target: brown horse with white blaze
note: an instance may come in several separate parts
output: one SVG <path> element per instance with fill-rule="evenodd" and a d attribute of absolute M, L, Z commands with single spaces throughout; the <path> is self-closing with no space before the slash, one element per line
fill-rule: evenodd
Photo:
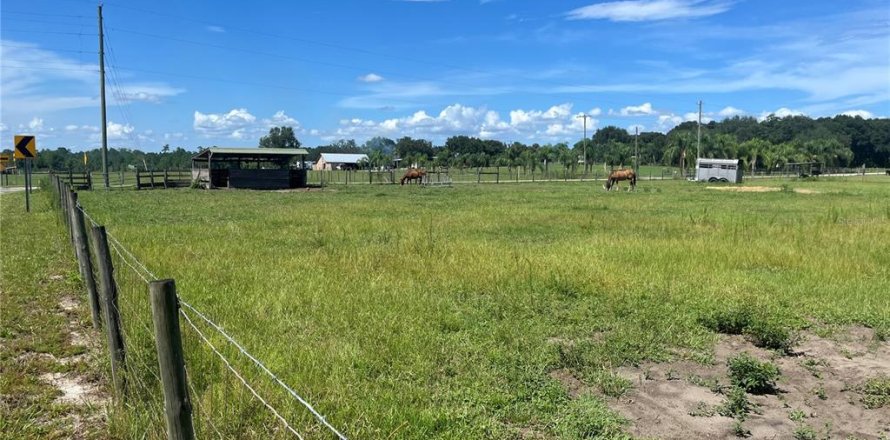
<path fill-rule="evenodd" d="M 418 184 L 422 182 L 423 177 L 426 175 L 426 171 L 423 169 L 409 168 L 401 179 L 400 184 L 404 186 L 406 182 L 410 183 L 416 180 Z"/>
<path fill-rule="evenodd" d="M 636 185 L 637 177 L 634 171 L 630 169 L 621 169 L 619 170 L 615 170 L 610 173 L 606 182 L 603 187 L 608 191 L 619 187 L 618 182 L 626 180 L 630 182 L 630 190 L 634 190 Z"/>

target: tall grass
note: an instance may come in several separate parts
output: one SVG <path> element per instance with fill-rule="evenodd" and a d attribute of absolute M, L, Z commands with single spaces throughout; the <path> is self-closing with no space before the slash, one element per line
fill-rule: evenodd
<path fill-rule="evenodd" d="M 882 180 L 800 183 L 821 193 L 728 193 L 685 182 L 642 184 L 637 192 L 605 192 L 596 184 L 560 183 L 441 188 L 346 186 L 324 191 L 274 192 L 185 190 L 81 193 L 82 204 L 159 276 L 175 278 L 180 296 L 220 324 L 347 435 L 356 438 L 504 438 L 528 429 L 559 437 L 605 425 L 613 433 L 618 419 L 589 399 L 573 401 L 548 372 L 567 367 L 595 390 L 621 392 L 612 370 L 622 365 L 681 357 L 710 361 L 715 334 L 700 322 L 726 303 L 740 304 L 793 329 L 817 323 L 857 323 L 887 329 L 890 325 L 890 218 L 886 207 L 890 189 Z M 189 328 L 184 328 L 187 367 L 203 435 L 248 438 L 288 438 L 278 422 L 242 388 Z M 331 438 L 307 412 L 260 374 L 218 336 L 212 340 L 296 429 L 312 438 Z M 116 435 L 127 437 L 148 431 L 151 438 L 162 438 L 163 424 L 156 416 L 144 414 L 155 401 L 127 405 L 114 418 Z M 135 333 L 146 311 L 125 302 L 123 325 Z M 147 296 L 143 281 L 130 279 L 122 296 Z M 128 343 L 151 353 L 149 335 L 136 333 Z M 577 417 L 579 404 L 595 408 L 599 422 Z"/>

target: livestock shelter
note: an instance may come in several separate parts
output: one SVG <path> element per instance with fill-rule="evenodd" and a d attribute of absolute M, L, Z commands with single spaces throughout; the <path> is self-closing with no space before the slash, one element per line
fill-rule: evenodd
<path fill-rule="evenodd" d="M 314 170 L 351 170 L 358 169 L 361 163 L 368 160 L 368 156 L 364 154 L 351 154 L 329 153 L 321 153 L 320 157 L 314 166 Z"/>
<path fill-rule="evenodd" d="M 285 148 L 224 148 L 213 147 L 204 150 L 192 157 L 192 179 L 199 185 L 206 188 L 280 189 L 307 187 L 307 171 L 303 165 L 309 152 L 305 149 Z"/>

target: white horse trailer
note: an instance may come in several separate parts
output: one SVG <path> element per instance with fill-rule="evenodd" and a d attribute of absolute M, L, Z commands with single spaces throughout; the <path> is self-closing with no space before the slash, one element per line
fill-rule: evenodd
<path fill-rule="evenodd" d="M 741 183 L 743 171 L 738 159 L 721 159 L 699 158 L 696 165 L 696 181 Z"/>

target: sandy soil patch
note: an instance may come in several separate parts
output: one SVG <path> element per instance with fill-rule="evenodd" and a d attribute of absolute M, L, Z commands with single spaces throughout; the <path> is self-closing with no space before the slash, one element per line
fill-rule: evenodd
<path fill-rule="evenodd" d="M 75 376 L 68 375 L 64 373 L 46 373 L 40 376 L 40 379 L 52 385 L 61 391 L 62 394 L 56 398 L 56 402 L 63 404 L 82 404 L 101 405 L 105 400 L 99 388 L 94 384 Z"/>
<path fill-rule="evenodd" d="M 875 341 L 872 330 L 854 326 L 831 340 L 807 333 L 793 356 L 784 356 L 755 347 L 741 336 L 721 335 L 715 350 L 715 364 L 705 365 L 690 361 L 644 364 L 637 367 L 619 368 L 618 374 L 632 381 L 635 388 L 619 399 L 604 397 L 609 406 L 629 420 L 628 433 L 639 437 L 671 439 L 699 438 L 704 439 L 736 438 L 731 430 L 734 420 L 717 414 L 703 415 L 701 409 L 713 409 L 726 399 L 718 390 L 729 383 L 726 364 L 728 358 L 744 351 L 762 360 L 770 360 L 779 366 L 781 373 L 777 394 L 747 395 L 758 407 L 742 425 L 752 432 L 752 438 L 793 438 L 795 430 L 804 423 L 820 434 L 828 434 L 833 438 L 848 438 L 878 439 L 882 435 L 890 435 L 890 408 L 866 409 L 857 387 L 867 380 L 878 375 L 890 375 L 890 343 Z M 556 370 L 550 375 L 560 381 L 572 397 L 596 391 L 565 370 Z M 792 412 L 806 416 L 798 422 L 791 419 Z"/>

